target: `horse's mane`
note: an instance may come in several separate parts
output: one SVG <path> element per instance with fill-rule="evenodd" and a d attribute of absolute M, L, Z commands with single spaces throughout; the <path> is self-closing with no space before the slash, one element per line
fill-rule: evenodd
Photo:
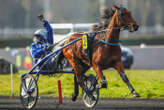
<path fill-rule="evenodd" d="M 100 15 L 100 22 L 97 24 L 91 26 L 91 31 L 94 32 L 102 30 L 107 28 L 108 24 L 109 24 L 110 20 L 112 17 L 114 13 L 114 10 L 112 8 L 108 7 L 109 8 L 102 9 Z"/>

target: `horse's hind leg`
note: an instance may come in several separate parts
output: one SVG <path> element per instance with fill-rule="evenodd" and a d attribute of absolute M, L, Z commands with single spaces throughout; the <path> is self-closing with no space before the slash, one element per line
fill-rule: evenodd
<path fill-rule="evenodd" d="M 131 84 L 126 74 L 125 74 L 123 65 L 121 61 L 117 63 L 115 68 L 116 68 L 118 72 L 120 75 L 120 76 L 122 79 L 127 85 L 133 95 L 133 96 L 137 97 L 141 97 L 139 95 L 135 90 Z"/>
<path fill-rule="evenodd" d="M 74 63 L 78 60 L 74 61 L 73 66 L 74 64 L 73 68 L 75 73 L 74 80 L 74 94 L 72 96 L 72 101 L 76 101 L 77 97 L 79 93 L 79 83 L 82 88 L 83 86 L 83 81 L 82 76 L 86 71 L 86 69 L 87 71 L 89 67 L 87 65 L 83 66 L 79 64 Z"/>
<path fill-rule="evenodd" d="M 75 73 L 74 80 L 74 94 L 72 96 L 72 101 L 76 101 L 77 97 L 79 93 L 79 87 L 78 87 L 80 83 L 81 88 L 83 85 L 83 81 L 82 76 L 86 71 L 86 69 L 87 71 L 89 67 L 85 64 L 83 62 L 79 62 L 81 61 L 76 57 L 75 56 L 73 57 L 69 57 L 69 61 L 71 64 Z"/>
<path fill-rule="evenodd" d="M 78 68 L 77 64 L 78 66 L 77 61 L 75 61 L 72 57 L 72 60 L 69 59 L 70 62 L 72 66 L 75 73 L 74 78 L 74 94 L 72 96 L 72 101 L 76 101 L 77 98 L 79 94 L 79 83 L 81 80 L 81 74 L 80 76 L 77 68 Z"/>
<path fill-rule="evenodd" d="M 76 76 L 74 74 L 74 94 L 72 96 L 72 101 L 76 101 L 77 97 L 79 93 L 79 86 Z"/>

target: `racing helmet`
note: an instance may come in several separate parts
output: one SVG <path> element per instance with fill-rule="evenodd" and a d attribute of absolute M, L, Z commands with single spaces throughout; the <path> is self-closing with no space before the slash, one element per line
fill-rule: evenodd
<path fill-rule="evenodd" d="M 39 29 L 34 32 L 34 36 L 40 37 L 41 40 L 46 39 L 47 31 L 46 29 Z"/>

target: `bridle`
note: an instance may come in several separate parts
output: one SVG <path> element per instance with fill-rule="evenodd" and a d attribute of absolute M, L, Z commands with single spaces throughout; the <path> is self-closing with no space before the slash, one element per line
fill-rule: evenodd
<path fill-rule="evenodd" d="M 121 8 L 118 10 L 116 10 L 115 14 L 117 14 L 116 17 L 117 15 L 117 19 L 116 20 L 119 25 L 120 19 L 122 23 L 126 24 L 124 19 L 123 19 L 121 11 L 124 10 L 125 10 L 125 8 Z M 108 28 L 104 30 L 106 31 L 111 30 L 111 27 L 113 29 L 122 31 L 129 28 L 129 25 L 124 25 L 126 26 L 120 26 L 112 27 L 114 26 L 110 27 L 108 27 Z M 120 45 L 119 41 L 118 43 L 114 43 L 108 42 L 104 40 L 102 40 L 100 41 L 104 44 L 107 44 L 109 46 L 120 46 Z"/>
<path fill-rule="evenodd" d="M 130 26 L 132 26 L 128 24 L 124 26 L 117 26 L 113 27 L 113 26 L 107 28 L 99 31 L 97 31 L 97 33 L 101 32 L 105 32 L 112 29 L 117 30 L 123 31 L 124 30 L 129 29 Z M 126 23 L 123 17 L 122 16 L 121 10 L 122 11 L 127 9 L 125 8 L 120 8 L 120 9 L 116 11 L 118 11 L 117 14 L 117 21 L 119 24 L 120 20 L 123 24 L 127 24 Z"/>
<path fill-rule="evenodd" d="M 117 17 L 118 15 L 117 20 L 118 24 L 120 21 L 124 24 L 126 24 L 125 26 L 117 26 L 120 27 L 121 31 L 129 29 L 131 26 L 132 25 L 128 24 L 127 25 L 123 17 L 121 16 L 123 16 L 122 11 L 127 9 L 125 8 L 119 8 L 121 9 L 117 10 Z"/>

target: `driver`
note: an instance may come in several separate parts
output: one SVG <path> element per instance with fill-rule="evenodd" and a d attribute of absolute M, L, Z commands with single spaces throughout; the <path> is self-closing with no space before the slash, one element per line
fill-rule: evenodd
<path fill-rule="evenodd" d="M 37 63 L 39 59 L 45 56 L 46 55 L 52 50 L 53 46 L 52 47 L 53 43 L 53 30 L 49 23 L 44 17 L 42 14 L 38 16 L 39 20 L 43 23 L 44 29 L 39 29 L 34 33 L 34 37 L 33 39 L 34 43 L 31 44 L 30 49 L 31 55 L 35 63 Z"/>

